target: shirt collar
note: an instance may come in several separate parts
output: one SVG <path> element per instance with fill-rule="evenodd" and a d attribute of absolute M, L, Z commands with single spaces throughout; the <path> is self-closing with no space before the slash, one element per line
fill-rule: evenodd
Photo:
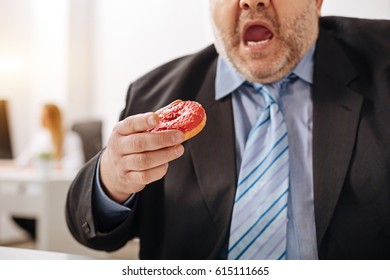
<path fill-rule="evenodd" d="M 215 96 L 216 100 L 219 100 L 233 92 L 245 82 L 245 79 L 235 71 L 235 69 L 220 56 L 218 57 L 217 68 L 215 86 Z"/>
<path fill-rule="evenodd" d="M 240 75 L 236 71 L 233 67 L 220 56 L 218 58 L 216 77 L 215 86 L 215 99 L 218 100 L 230 94 L 243 84 L 246 80 Z M 314 59 L 315 45 L 313 45 L 306 54 L 296 66 L 293 70 L 292 73 L 299 77 L 302 80 L 310 84 L 314 83 L 313 82 L 313 73 Z"/>
<path fill-rule="evenodd" d="M 313 45 L 306 54 L 296 66 L 293 70 L 292 73 L 299 77 L 302 80 L 310 84 L 313 84 L 313 79 L 314 59 L 315 45 Z"/>

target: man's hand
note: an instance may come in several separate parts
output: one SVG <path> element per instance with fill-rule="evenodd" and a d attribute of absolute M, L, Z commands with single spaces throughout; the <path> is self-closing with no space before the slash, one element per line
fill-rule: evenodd
<path fill-rule="evenodd" d="M 138 192 L 144 189 L 146 185 L 160 179 L 166 174 L 168 167 L 168 162 L 178 158 L 184 153 L 184 148 L 181 144 L 184 139 L 184 134 L 180 131 L 164 131 L 157 133 L 152 133 L 146 132 L 147 129 L 155 127 L 159 122 L 157 113 L 146 113 L 128 117 L 115 126 L 109 138 L 108 144 L 101 157 L 100 169 L 101 181 L 106 192 L 109 197 L 119 203 L 121 203 L 128 199 L 132 193 Z"/>

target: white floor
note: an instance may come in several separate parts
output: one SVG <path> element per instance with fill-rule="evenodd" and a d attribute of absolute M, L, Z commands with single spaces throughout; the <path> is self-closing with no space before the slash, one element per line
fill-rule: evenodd
<path fill-rule="evenodd" d="M 31 249 L 35 249 L 35 245 L 34 241 L 29 238 L 27 234 L 26 234 L 20 229 L 13 222 L 5 213 L 0 214 L 0 246 L 6 246 L 22 248 Z M 122 259 L 131 260 L 138 259 L 139 244 L 139 240 L 133 240 L 128 242 L 126 246 L 117 251 L 110 253 L 106 253 L 107 259 Z"/>

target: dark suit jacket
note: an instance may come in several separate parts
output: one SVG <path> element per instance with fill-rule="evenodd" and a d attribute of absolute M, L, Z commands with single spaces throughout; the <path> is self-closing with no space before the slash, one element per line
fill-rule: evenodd
<path fill-rule="evenodd" d="M 373 21 L 331 17 L 320 19 L 320 32 L 315 55 L 313 98 L 314 113 L 313 146 L 314 196 L 317 237 L 320 259 L 390 259 L 390 26 L 389 21 Z M 199 135 L 185 143 L 185 154 L 179 159 L 171 163 L 167 175 L 161 180 L 152 184 L 139 193 L 132 213 L 121 225 L 111 232 L 103 233 L 97 227 L 92 207 L 91 193 L 97 157 L 91 160 L 81 171 L 71 186 L 66 209 L 68 224 L 73 235 L 82 243 L 92 248 L 110 251 L 122 247 L 131 237 L 138 236 L 141 241 L 140 257 L 147 259 L 214 259 L 226 255 L 225 241 L 228 235 L 237 177 L 235 165 L 235 144 L 231 97 L 216 102 L 214 88 L 217 56 L 214 47 L 210 46 L 196 54 L 175 60 L 158 68 L 133 83 L 129 89 L 125 108 L 120 118 L 143 112 L 155 110 L 178 98 L 196 100 L 204 105 L 208 118 L 207 125 Z"/>

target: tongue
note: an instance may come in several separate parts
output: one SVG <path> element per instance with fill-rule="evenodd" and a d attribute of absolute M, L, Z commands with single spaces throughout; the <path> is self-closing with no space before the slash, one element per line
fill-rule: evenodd
<path fill-rule="evenodd" d="M 256 42 L 265 40 L 271 38 L 273 34 L 265 27 L 260 25 L 256 25 L 248 28 L 245 35 L 245 39 L 247 42 L 250 41 Z"/>

